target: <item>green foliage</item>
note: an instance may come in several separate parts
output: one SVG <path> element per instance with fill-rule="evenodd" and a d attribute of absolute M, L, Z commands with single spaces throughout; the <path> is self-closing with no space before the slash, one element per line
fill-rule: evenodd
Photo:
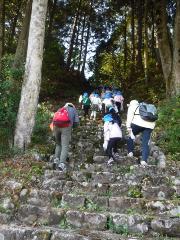
<path fill-rule="evenodd" d="M 0 78 L 0 121 L 1 125 L 10 126 L 14 126 L 15 124 L 16 117 L 20 98 L 20 86 L 21 86 L 23 70 L 21 69 L 13 69 L 12 66 L 13 58 L 11 55 L 7 55 L 3 58 L 2 63 L 2 70 Z"/>
<path fill-rule="evenodd" d="M 86 199 L 85 205 L 85 209 L 89 211 L 97 211 L 98 212 L 103 210 L 102 206 L 101 208 L 97 203 L 95 203 L 90 199 Z"/>
<path fill-rule="evenodd" d="M 171 100 L 165 101 L 160 104 L 159 111 L 159 118 L 157 122 L 157 125 L 155 135 L 157 142 L 162 149 L 164 150 L 166 154 L 169 154 L 169 157 L 173 160 L 180 160 L 180 150 L 179 146 L 180 138 L 180 97 L 175 97 L 177 98 L 172 98 Z"/>
<path fill-rule="evenodd" d="M 140 187 L 134 186 L 135 187 L 131 187 L 128 192 L 128 196 L 134 198 L 141 198 L 142 196 L 141 190 Z"/>
<path fill-rule="evenodd" d="M 51 106 L 49 103 L 42 103 L 38 105 L 38 110 L 36 116 L 36 120 L 33 134 L 32 139 L 32 144 L 40 144 L 47 143 L 48 137 L 50 134 L 50 130 L 49 126 L 51 119 L 53 115 L 53 113 L 48 109 L 52 107 Z"/>
<path fill-rule="evenodd" d="M 10 153 L 9 147 L 13 146 L 12 145 L 13 139 L 13 133 L 15 126 L 15 124 L 18 108 L 20 97 L 20 93 L 23 73 L 23 69 L 14 69 L 12 66 L 13 60 L 13 56 L 11 55 L 5 55 L 2 60 L 2 69 L 0 77 L 0 123 L 1 127 L 0 132 L 0 155 L 6 155 Z"/>

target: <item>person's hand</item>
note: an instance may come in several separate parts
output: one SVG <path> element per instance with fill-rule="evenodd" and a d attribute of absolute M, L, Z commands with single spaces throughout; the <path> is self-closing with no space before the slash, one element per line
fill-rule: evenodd
<path fill-rule="evenodd" d="M 127 128 L 128 134 L 130 137 L 131 135 L 132 129 L 131 128 Z"/>
<path fill-rule="evenodd" d="M 106 140 L 103 144 L 103 148 L 105 152 L 107 149 L 108 142 Z"/>

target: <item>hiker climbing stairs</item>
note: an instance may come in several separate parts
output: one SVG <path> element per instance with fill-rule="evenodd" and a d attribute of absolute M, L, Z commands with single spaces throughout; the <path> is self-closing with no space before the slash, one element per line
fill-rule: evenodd
<path fill-rule="evenodd" d="M 19 240 L 23 239 L 30 240 L 34 239 L 43 240 L 123 240 L 127 239 L 131 240 L 146 239 L 180 239 L 180 220 L 179 216 L 180 212 L 179 199 L 180 189 L 179 168 L 173 165 L 169 165 L 164 168 L 158 167 L 157 161 L 160 151 L 155 145 L 151 150 L 150 162 L 154 164 L 146 166 L 139 165 L 137 157 L 127 157 L 126 147 L 122 144 L 119 149 L 119 157 L 113 165 L 109 166 L 107 164 L 108 157 L 104 153 L 102 147 L 102 123 L 97 121 L 81 121 L 80 127 L 74 130 L 72 142 L 69 157 L 69 168 L 67 172 L 61 172 L 57 170 L 52 170 L 52 163 L 47 163 L 43 176 L 38 183 L 29 189 L 24 189 L 15 182 L 13 186 L 7 183 L 4 187 L 9 191 L 15 191 L 18 196 L 19 193 L 19 200 L 15 208 L 12 207 L 13 199 L 6 200 L 8 212 L 0 213 L 0 239 L 9 240 Z M 8 198 L 1 195 L 1 202 Z M 139 147 L 137 144 L 137 153 Z"/>

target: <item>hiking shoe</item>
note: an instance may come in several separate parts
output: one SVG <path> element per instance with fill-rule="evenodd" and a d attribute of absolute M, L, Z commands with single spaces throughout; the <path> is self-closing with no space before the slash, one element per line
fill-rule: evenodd
<path fill-rule="evenodd" d="M 147 162 L 143 161 L 142 161 L 139 163 L 143 166 L 147 166 L 148 165 Z"/>
<path fill-rule="evenodd" d="M 58 170 L 64 172 L 66 171 L 66 167 L 64 163 L 60 163 L 58 166 Z"/>
<path fill-rule="evenodd" d="M 109 164 L 109 166 L 113 164 L 114 160 L 113 158 L 110 158 L 107 163 L 108 166 Z"/>
<path fill-rule="evenodd" d="M 133 157 L 133 152 L 130 152 L 130 154 L 129 152 L 127 156 L 129 157 Z"/>

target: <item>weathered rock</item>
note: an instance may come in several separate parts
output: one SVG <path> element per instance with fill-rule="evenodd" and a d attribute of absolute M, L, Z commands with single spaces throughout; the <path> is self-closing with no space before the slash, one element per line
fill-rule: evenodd
<path fill-rule="evenodd" d="M 83 227 L 90 229 L 103 230 L 105 230 L 107 221 L 107 216 L 103 215 L 105 214 L 95 213 L 89 213 L 85 212 L 84 214 L 84 218 Z"/>
<path fill-rule="evenodd" d="M 143 187 L 142 192 L 142 193 L 145 198 L 152 199 L 156 199 L 163 200 L 171 198 L 174 194 L 175 193 L 175 189 L 171 187 L 168 187 L 164 185 L 155 187 L 153 186 Z"/>
<path fill-rule="evenodd" d="M 116 175 L 112 173 L 106 172 L 95 172 L 97 173 L 92 173 L 92 180 L 96 183 L 113 183 L 116 179 Z"/>
<path fill-rule="evenodd" d="M 43 189 L 49 190 L 52 191 L 57 191 L 61 192 L 63 191 L 63 187 L 65 183 L 63 180 L 59 180 L 49 179 L 47 181 L 46 179 L 43 183 Z"/>
<path fill-rule="evenodd" d="M 93 161 L 96 163 L 102 163 L 107 162 L 108 158 L 107 156 L 96 156 L 96 154 L 93 158 Z"/>
<path fill-rule="evenodd" d="M 15 180 L 10 180 L 8 181 L 7 181 L 5 185 L 6 185 L 7 188 L 13 191 L 20 191 L 22 188 L 22 183 L 20 183 Z"/>
<path fill-rule="evenodd" d="M 10 221 L 12 217 L 12 216 L 6 213 L 0 213 L 0 224 L 8 224 Z"/>
<path fill-rule="evenodd" d="M 160 233 L 160 234 L 167 235 L 173 237 L 180 237 L 180 230 L 179 232 L 180 226 L 180 218 L 157 218 L 159 219 L 155 219 L 151 222 L 151 226 L 153 230 Z"/>
<path fill-rule="evenodd" d="M 64 194 L 62 197 L 62 203 L 61 201 L 62 206 L 66 206 L 67 207 L 76 209 L 83 208 L 85 203 L 85 198 L 82 196 L 78 196 L 71 194 Z"/>
<path fill-rule="evenodd" d="M 83 213 L 78 211 L 70 210 L 71 211 L 67 211 L 66 215 L 66 219 L 67 223 L 73 226 L 74 227 L 78 227 L 78 228 L 82 227 L 84 220 L 84 215 Z"/>

